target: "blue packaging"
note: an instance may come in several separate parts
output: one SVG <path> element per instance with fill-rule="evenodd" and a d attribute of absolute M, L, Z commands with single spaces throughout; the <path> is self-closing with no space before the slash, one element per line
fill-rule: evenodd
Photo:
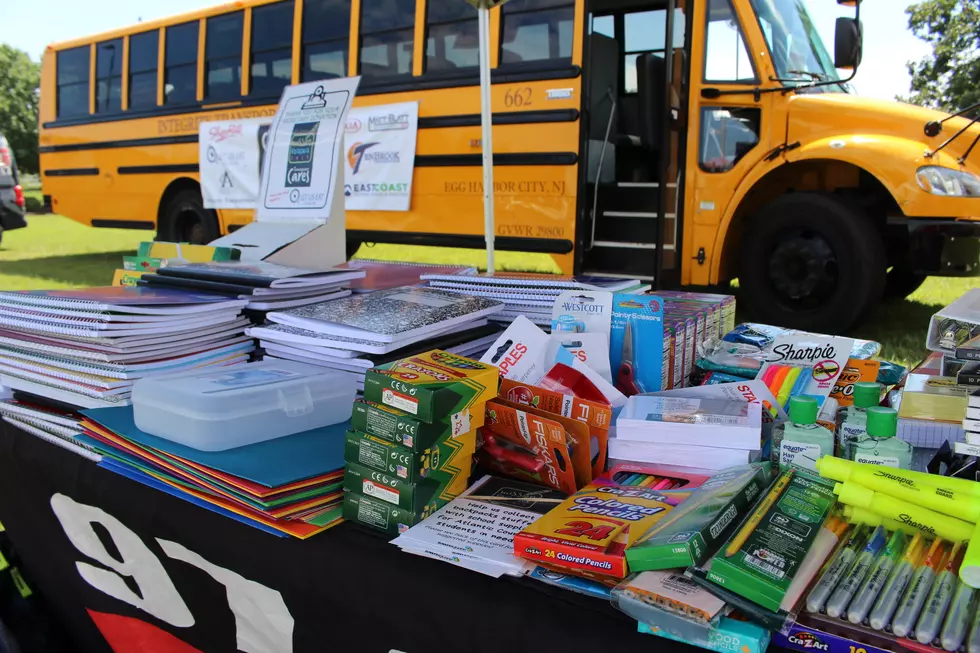
<path fill-rule="evenodd" d="M 669 387 L 669 361 L 665 362 L 663 301 L 659 296 L 649 295 L 634 295 L 618 293 L 613 296 L 612 317 L 610 340 L 610 360 L 614 384 L 618 381 L 618 374 L 621 367 L 626 328 L 629 322 L 632 335 L 634 378 L 640 393 L 662 391 Z M 669 356 L 669 347 L 665 353 Z"/>

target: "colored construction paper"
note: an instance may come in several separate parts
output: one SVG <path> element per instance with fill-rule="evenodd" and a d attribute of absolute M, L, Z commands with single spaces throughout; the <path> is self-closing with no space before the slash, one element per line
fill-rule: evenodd
<path fill-rule="evenodd" d="M 268 487 L 274 488 L 334 471 L 343 467 L 345 434 L 350 423 L 344 423 L 220 452 L 203 452 L 142 432 L 136 427 L 131 406 L 83 410 L 82 414 L 104 427 L 137 444 Z"/>

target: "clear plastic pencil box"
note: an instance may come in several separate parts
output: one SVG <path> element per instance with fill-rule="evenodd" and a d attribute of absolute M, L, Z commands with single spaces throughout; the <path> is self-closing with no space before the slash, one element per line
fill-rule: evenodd
<path fill-rule="evenodd" d="M 297 362 L 275 360 L 218 368 L 214 367 L 141 379 L 135 383 L 132 398 L 136 427 L 145 432 L 202 451 L 222 451 L 343 422 L 351 417 L 356 383 L 352 374 Z"/>

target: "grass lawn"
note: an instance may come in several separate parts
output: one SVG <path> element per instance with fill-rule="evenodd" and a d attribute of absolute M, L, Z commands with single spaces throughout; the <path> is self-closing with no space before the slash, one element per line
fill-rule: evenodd
<path fill-rule="evenodd" d="M 108 229 L 92 229 L 56 215 L 33 215 L 28 218 L 29 228 L 4 233 L 0 253 L 0 290 L 83 287 L 110 284 L 114 269 L 121 267 L 121 256 L 134 254 L 138 243 L 152 237 L 152 232 Z M 884 304 L 852 335 L 882 342 L 884 358 L 905 364 L 914 364 L 924 356 L 925 332 L 931 315 L 980 283 L 978 279 L 931 278 L 910 298 Z M 479 266 L 486 262 L 483 250 L 464 250 L 448 248 L 377 245 L 361 247 L 357 258 L 442 263 Z M 498 252 L 497 269 L 557 272 L 558 268 L 549 256 L 508 252 Z"/>

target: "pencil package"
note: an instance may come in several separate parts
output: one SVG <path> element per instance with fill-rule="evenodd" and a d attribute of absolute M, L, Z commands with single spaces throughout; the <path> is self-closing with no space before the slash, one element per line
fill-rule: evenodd
<path fill-rule="evenodd" d="M 836 502 L 832 484 L 803 472 L 787 471 L 780 475 L 756 505 L 748 518 L 709 563 L 708 579 L 713 582 L 770 610 L 777 611 L 797 572 Z"/>
<path fill-rule="evenodd" d="M 497 395 L 500 371 L 495 366 L 438 350 L 433 351 L 378 366 L 368 371 L 365 378 L 364 399 L 397 409 L 428 423 L 447 422 L 453 425 L 454 433 L 464 433 L 473 429 L 472 414 L 482 411 L 482 405 Z"/>
<path fill-rule="evenodd" d="M 627 558 L 632 572 L 678 568 L 701 564 L 716 551 L 744 519 L 750 508 L 769 485 L 769 474 L 765 463 L 737 467 L 717 473 L 701 485 L 690 498 L 673 511 L 671 515 L 655 525 L 627 550 Z"/>
<path fill-rule="evenodd" d="M 612 421 L 612 408 L 608 403 L 592 401 L 541 387 L 522 383 L 505 378 L 501 382 L 499 396 L 512 403 L 536 408 L 547 413 L 577 420 L 587 424 L 590 440 L 592 474 L 590 480 L 602 474 L 606 468 L 608 436 Z"/>
<path fill-rule="evenodd" d="M 569 495 L 589 483 L 592 477 L 589 428 L 586 423 L 543 411 L 533 407 L 497 399 L 486 404 L 486 422 L 481 432 L 483 443 L 479 454 L 480 460 L 486 467 L 501 474 L 543 484 Z"/>

